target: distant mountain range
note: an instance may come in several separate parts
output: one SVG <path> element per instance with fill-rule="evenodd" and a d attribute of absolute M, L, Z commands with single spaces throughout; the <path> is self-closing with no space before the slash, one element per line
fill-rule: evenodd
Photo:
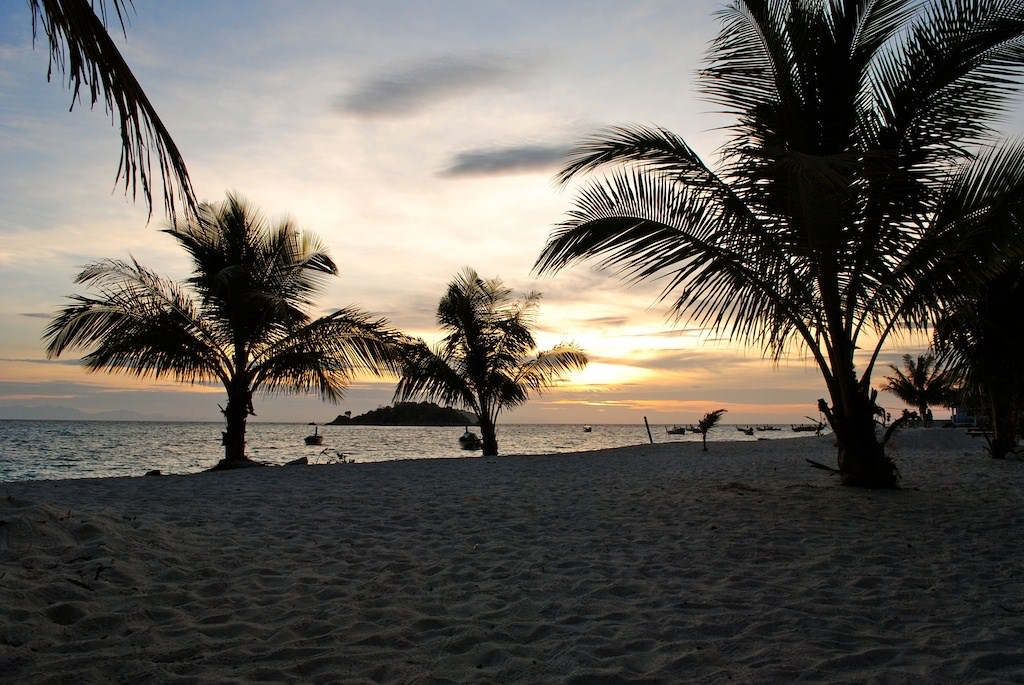
<path fill-rule="evenodd" d="M 68 407 L 58 406 L 27 406 L 13 405 L 11 406 L 0 406 L 0 420 L 70 420 L 143 421 L 165 421 L 172 420 L 165 416 L 157 414 L 145 414 L 127 410 L 91 413 Z"/>

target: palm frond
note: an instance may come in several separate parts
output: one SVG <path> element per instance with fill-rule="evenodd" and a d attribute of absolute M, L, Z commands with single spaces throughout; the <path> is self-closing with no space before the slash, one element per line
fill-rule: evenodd
<path fill-rule="evenodd" d="M 696 322 L 755 343 L 767 342 L 774 356 L 782 355 L 794 333 L 806 340 L 812 337 L 808 324 L 818 317 L 813 288 L 808 288 L 807 267 L 785 255 L 799 237 L 782 233 L 753 219 L 752 215 L 732 212 L 733 194 L 695 189 L 658 176 L 627 171 L 600 183 L 593 183 L 582 189 L 568 219 L 553 231 L 534 268 L 541 273 L 556 270 L 572 262 L 596 258 L 598 267 L 616 274 L 629 283 L 665 277 L 661 298 L 674 297 L 672 307 L 677 316 L 690 315 Z"/>
<path fill-rule="evenodd" d="M 93 286 L 98 292 L 97 297 L 77 296 L 71 298 L 74 304 L 62 309 L 48 326 L 44 334 L 49 359 L 71 349 L 91 350 L 84 357 L 87 367 L 94 371 L 104 369 L 157 378 L 167 375 L 186 382 L 226 380 L 226 360 L 215 336 L 202 322 L 195 304 L 176 284 L 162 279 L 137 264 L 110 260 L 89 265 L 78 277 L 79 283 Z"/>
<path fill-rule="evenodd" d="M 706 435 L 720 420 L 723 414 L 728 411 L 725 409 L 719 409 L 706 413 L 703 418 L 699 420 L 698 425 L 699 432 Z"/>
<path fill-rule="evenodd" d="M 886 128 L 897 133 L 902 143 L 901 150 L 915 154 L 914 164 L 921 166 L 934 166 L 965 155 L 968 147 L 983 141 L 991 132 L 990 123 L 1005 110 L 1012 95 L 1018 92 L 1024 54 L 1024 7 L 1015 0 L 979 0 L 975 2 L 942 2 L 928 5 L 901 46 L 900 61 L 891 61 L 888 69 L 876 71 L 876 75 L 884 80 L 877 85 L 891 108 Z"/>
<path fill-rule="evenodd" d="M 122 151 L 117 178 L 124 183 L 125 191 L 135 198 L 141 189 L 151 217 L 153 209 L 153 167 L 161 178 L 163 201 L 169 215 L 173 215 L 178 204 L 189 214 L 196 209 L 195 197 L 184 160 L 170 134 L 107 31 L 107 0 L 28 0 L 32 15 L 34 41 L 41 31 L 46 37 L 49 53 L 49 79 L 55 69 L 65 76 L 72 93 L 72 106 L 81 99 L 83 86 L 88 87 L 90 106 L 94 107 L 102 99 L 107 112 L 116 115 L 120 128 Z M 123 30 L 125 12 L 132 7 L 132 0 L 110 0 Z M 101 13 L 98 17 L 92 6 L 97 4 Z"/>
<path fill-rule="evenodd" d="M 516 383 L 523 385 L 534 391 L 539 392 L 554 385 L 564 379 L 566 373 L 573 371 L 581 371 L 588 365 L 588 358 L 585 352 L 577 346 L 572 344 L 561 344 L 551 349 L 539 353 L 536 357 L 522 364 L 514 379 Z"/>
<path fill-rule="evenodd" d="M 459 368 L 458 360 L 451 359 L 430 349 L 423 341 L 418 341 L 406 349 L 406 357 L 405 364 L 394 394 L 394 401 L 402 402 L 417 398 L 421 398 L 448 406 L 456 406 L 470 409 L 479 415 L 482 411 L 472 388 L 467 381 L 465 369 Z"/>
<path fill-rule="evenodd" d="M 667 130 L 636 125 L 610 127 L 581 142 L 575 149 L 568 161 L 556 177 L 558 182 L 564 184 L 577 176 L 595 171 L 604 165 L 635 164 L 649 170 L 658 171 L 694 183 L 705 182 L 711 174 L 701 159 L 684 140 Z"/>
<path fill-rule="evenodd" d="M 345 389 L 357 378 L 366 375 L 381 376 L 400 374 L 404 348 L 401 336 L 387 325 L 385 320 L 373 317 L 354 308 L 344 308 L 288 332 L 280 338 L 260 342 L 253 347 L 250 363 L 254 391 L 303 393 L 315 390 L 326 400 L 336 401 L 342 397 Z"/>

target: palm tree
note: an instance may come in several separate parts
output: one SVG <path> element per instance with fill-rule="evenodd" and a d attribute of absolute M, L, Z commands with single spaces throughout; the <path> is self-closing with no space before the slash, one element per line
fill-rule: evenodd
<path fill-rule="evenodd" d="M 708 413 L 698 422 L 697 430 L 702 436 L 703 451 L 707 451 L 707 434 L 719 421 L 722 415 L 728 411 L 725 409 L 719 409 Z"/>
<path fill-rule="evenodd" d="M 906 403 L 917 408 L 918 414 L 927 425 L 929 406 L 949 403 L 953 390 L 953 382 L 932 353 L 918 355 L 916 359 L 910 354 L 902 355 L 903 369 L 891 364 L 889 365 L 894 375 L 885 377 L 886 381 L 881 389 L 890 392 Z"/>
<path fill-rule="evenodd" d="M 987 408 L 993 432 L 989 447 L 992 458 L 1002 458 L 1016 450 L 1024 410 L 1024 263 L 1013 264 L 992 280 L 986 290 L 950 312 L 936 323 L 934 346 L 950 370 L 950 374 L 960 387 L 963 400 L 976 401 Z"/>
<path fill-rule="evenodd" d="M 632 281 L 665 277 L 663 293 L 676 316 L 688 315 L 709 330 L 761 348 L 774 363 L 803 348 L 822 373 L 829 399 L 818 402 L 837 438 L 839 468 L 845 485 L 895 487 L 899 475 L 876 433 L 872 372 L 877 357 L 892 332 L 919 326 L 986 277 L 996 246 L 1008 253 L 1021 250 L 999 235 L 1007 205 L 1021 206 L 1024 188 L 1024 145 L 1005 145 L 975 156 L 980 142 L 989 141 L 989 123 L 1004 109 L 1024 62 L 1024 5 L 1018 0 L 946 0 L 919 7 L 915 0 L 735 0 L 721 14 L 724 26 L 713 44 L 702 81 L 709 95 L 737 119 L 717 170 L 710 168 L 682 139 L 665 129 L 636 126 L 611 128 L 584 142 L 560 173 L 562 183 L 606 169 L 581 189 L 566 220 L 553 231 L 534 268 L 541 274 L 596 257 L 598 265 Z"/>
<path fill-rule="evenodd" d="M 89 350 L 83 358 L 89 371 L 123 372 L 140 377 L 171 377 L 189 383 L 221 382 L 227 392 L 223 466 L 246 465 L 245 438 L 247 417 L 253 412 L 252 396 L 256 392 L 318 392 L 325 400 L 338 401 L 357 373 L 397 373 L 401 338 L 381 321 L 350 307 L 313 320 L 307 312 L 313 297 L 338 270 L 316 236 L 302 232 L 289 220 L 272 227 L 239 197 L 229 194 L 223 204 L 200 204 L 197 216 L 165 230 L 188 252 L 193 262 L 192 276 L 182 284 L 165 279 L 134 261 L 104 260 L 85 267 L 75 282 L 95 289 L 96 296 L 79 295 L 51 321 L 45 333 L 48 357 L 55 358 L 68 349 Z"/>
<path fill-rule="evenodd" d="M 473 269 L 467 268 L 449 284 L 437 308 L 438 322 L 447 334 L 434 350 L 421 341 L 411 347 L 395 393 L 395 401 L 406 401 L 418 397 L 471 411 L 478 415 L 484 456 L 497 456 L 496 423 L 501 410 L 525 404 L 533 390 L 539 392 L 561 380 L 566 372 L 584 369 L 588 361 L 584 352 L 572 344 L 560 344 L 549 350 L 535 353 L 536 345 L 531 330 L 541 295 L 533 291 L 518 301 L 500 279 L 483 280 Z"/>
<path fill-rule="evenodd" d="M 113 114 L 120 128 L 122 148 L 118 179 L 123 181 L 126 193 L 136 197 L 140 187 L 151 216 L 153 207 L 152 184 L 154 156 L 163 187 L 163 200 L 169 216 L 174 216 L 176 203 L 181 203 L 187 212 L 195 213 L 196 201 L 183 157 L 149 99 L 117 48 L 107 29 L 109 16 L 115 13 L 123 33 L 126 12 L 132 8 L 132 0 L 108 0 L 98 0 L 28 0 L 32 16 L 33 40 L 38 37 L 40 30 L 46 37 L 49 53 L 48 79 L 55 69 L 65 76 L 73 95 L 72 106 L 79 100 L 83 85 L 87 87 L 92 108 L 102 99 L 107 112 Z"/>

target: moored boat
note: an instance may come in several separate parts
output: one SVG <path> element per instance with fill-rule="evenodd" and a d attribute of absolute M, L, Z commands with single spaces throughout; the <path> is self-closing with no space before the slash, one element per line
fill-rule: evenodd
<path fill-rule="evenodd" d="M 462 450 L 477 450 L 482 448 L 482 442 L 479 436 L 472 432 L 466 428 L 465 432 L 457 439 Z"/>
<path fill-rule="evenodd" d="M 318 427 L 314 426 L 314 434 L 308 435 L 303 439 L 306 445 L 323 445 L 324 436 L 318 433 Z"/>

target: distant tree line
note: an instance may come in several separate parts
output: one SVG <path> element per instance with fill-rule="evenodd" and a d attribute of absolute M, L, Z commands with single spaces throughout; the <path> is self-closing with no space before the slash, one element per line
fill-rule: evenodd
<path fill-rule="evenodd" d="M 349 414 L 339 415 L 327 425 L 399 425 L 422 426 L 455 426 L 478 425 L 478 419 L 475 414 L 458 410 L 450 407 L 445 407 L 429 402 L 400 402 L 393 406 L 380 407 L 354 417 Z"/>

